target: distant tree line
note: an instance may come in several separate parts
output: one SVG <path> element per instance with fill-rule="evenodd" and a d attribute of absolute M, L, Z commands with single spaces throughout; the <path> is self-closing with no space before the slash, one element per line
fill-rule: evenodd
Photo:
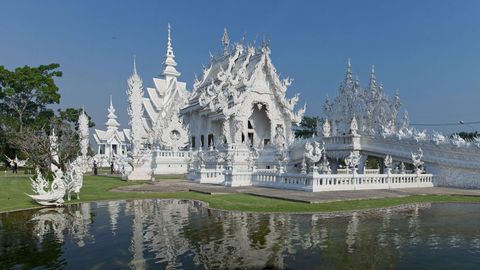
<path fill-rule="evenodd" d="M 0 65 L 0 160 L 6 162 L 5 155 L 12 158 L 16 156 L 20 159 L 29 159 L 31 166 L 39 166 L 45 170 L 49 168 L 49 164 L 53 163 L 60 167 L 77 155 L 79 150 L 77 130 L 77 120 L 82 109 L 76 108 L 59 109 L 55 111 L 48 106 L 60 103 L 60 94 L 55 79 L 63 76 L 62 72 L 58 70 L 60 65 L 54 63 L 35 67 L 25 66 L 16 68 L 12 71 Z M 58 136 L 60 161 L 57 163 L 50 155 L 50 143 L 49 136 L 54 128 Z M 89 126 L 93 128 L 94 124 L 89 118 Z"/>

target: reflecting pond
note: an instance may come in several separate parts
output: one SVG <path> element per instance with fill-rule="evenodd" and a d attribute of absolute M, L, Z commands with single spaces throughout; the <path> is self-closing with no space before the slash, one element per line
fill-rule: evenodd
<path fill-rule="evenodd" d="M 64 207 L 0 214 L 0 269 L 33 268 L 70 269 L 150 269 L 261 268 L 320 269 L 328 268 L 381 269 L 389 268 L 404 269 L 439 268 L 460 269 L 477 268 L 480 263 L 480 204 L 466 204 L 446 203 L 413 205 L 404 208 L 362 213 L 351 213 L 334 215 L 316 214 L 259 214 L 210 210 L 198 202 L 177 200 L 140 200 L 87 203 Z"/>

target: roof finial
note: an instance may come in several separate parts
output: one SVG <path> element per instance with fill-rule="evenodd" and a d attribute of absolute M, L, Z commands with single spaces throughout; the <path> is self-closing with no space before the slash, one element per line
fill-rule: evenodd
<path fill-rule="evenodd" d="M 169 50 L 170 49 L 171 50 L 172 49 L 171 46 L 171 26 L 169 22 L 168 24 L 168 41 L 167 45 Z"/>
<path fill-rule="evenodd" d="M 373 90 L 377 88 L 377 85 L 375 73 L 375 69 L 374 65 L 372 65 L 371 70 L 369 86 L 370 90 Z"/>
<path fill-rule="evenodd" d="M 352 67 L 350 58 L 348 58 L 347 66 L 346 79 L 346 80 L 350 80 L 350 82 L 353 78 Z"/>
<path fill-rule="evenodd" d="M 162 74 L 163 75 L 167 75 L 171 76 L 176 77 L 180 76 L 180 74 L 176 69 L 177 64 L 174 59 L 175 57 L 173 51 L 171 40 L 171 27 L 169 22 L 168 25 L 168 34 L 167 47 L 165 59 L 164 64 L 164 70 Z"/>
<path fill-rule="evenodd" d="M 136 76 L 137 73 L 136 64 L 136 55 L 134 55 L 133 58 L 133 72 Z"/>
<path fill-rule="evenodd" d="M 228 34 L 227 28 L 225 26 L 223 36 L 222 38 L 222 42 L 224 50 L 224 55 L 227 55 L 228 53 L 228 49 L 230 41 Z"/>
<path fill-rule="evenodd" d="M 105 124 L 106 125 L 108 130 L 117 130 L 118 126 L 120 125 L 116 119 L 117 119 L 117 116 L 115 114 L 115 108 L 113 107 L 112 96 L 111 94 L 110 96 L 110 106 L 108 110 L 107 121 Z"/>

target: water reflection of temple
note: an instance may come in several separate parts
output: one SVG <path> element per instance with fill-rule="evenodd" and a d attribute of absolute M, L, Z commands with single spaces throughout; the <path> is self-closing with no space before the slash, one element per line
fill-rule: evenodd
<path fill-rule="evenodd" d="M 140 256 L 150 252 L 154 260 L 168 268 L 180 268 L 185 262 L 185 255 L 193 256 L 191 263 L 198 266 L 202 265 L 208 268 L 263 267 L 272 267 L 276 268 L 293 267 L 299 263 L 294 260 L 295 255 L 306 250 L 318 250 L 320 264 L 324 261 L 334 262 L 335 265 L 346 265 L 365 256 L 370 256 L 372 251 L 382 254 L 393 261 L 399 254 L 384 254 L 396 249 L 382 249 L 386 246 L 394 246 L 406 243 L 401 235 L 384 233 L 390 228 L 391 210 L 365 218 L 356 213 L 339 218 L 331 218 L 324 215 L 251 214 L 238 212 L 228 212 L 209 210 L 194 202 L 180 201 L 134 201 L 132 237 L 130 250 L 137 265 L 131 265 L 134 269 L 144 268 Z M 382 266 L 383 260 L 367 260 L 365 266 Z M 413 218 L 418 217 L 418 206 L 413 209 L 409 225 L 413 222 Z M 417 225 L 408 229 L 419 229 Z M 373 219 L 381 222 L 370 222 Z"/>
<path fill-rule="evenodd" d="M 323 268 L 390 268 L 398 266 L 406 255 L 417 247 L 426 251 L 438 248 L 469 248 L 480 252 L 480 230 L 471 224 L 458 224 L 457 220 L 445 220 L 446 226 L 435 226 L 429 223 L 450 212 L 467 221 L 474 214 L 467 209 L 459 211 L 455 208 L 432 206 L 428 204 L 413 205 L 401 210 L 385 210 L 366 213 L 355 213 L 336 215 L 314 214 L 295 215 L 281 214 L 257 214 L 209 210 L 197 202 L 176 200 L 145 200 L 139 201 L 73 205 L 65 208 L 39 210 L 32 217 L 33 237 L 42 242 L 47 235 L 52 235 L 60 242 L 72 239 L 76 246 L 84 249 L 94 245 L 101 245 L 104 237 L 96 233 L 112 232 L 108 238 L 117 243 L 122 257 L 131 269 L 162 268 L 264 268 L 308 268 L 313 265 Z"/>

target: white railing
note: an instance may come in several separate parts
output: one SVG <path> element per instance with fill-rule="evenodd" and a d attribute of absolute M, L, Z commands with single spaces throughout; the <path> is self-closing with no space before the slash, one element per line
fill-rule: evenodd
<path fill-rule="evenodd" d="M 364 174 L 378 174 L 380 173 L 380 169 L 364 169 Z"/>
<path fill-rule="evenodd" d="M 273 173 L 277 171 L 274 169 L 256 169 L 256 172 L 261 173 Z"/>
<path fill-rule="evenodd" d="M 362 174 L 357 175 L 321 175 L 313 177 L 312 187 L 312 191 L 323 191 L 346 190 L 377 189 L 405 188 L 422 187 L 433 187 L 433 175 L 429 174 L 368 174 L 370 175 Z"/>
<path fill-rule="evenodd" d="M 210 169 L 202 168 L 199 170 L 190 172 L 189 174 L 192 180 L 198 181 L 200 183 L 219 184 L 223 183 L 224 179 L 224 174 L 223 170 L 216 169 Z"/>
<path fill-rule="evenodd" d="M 264 172 L 258 171 L 252 174 L 252 185 L 275 188 L 304 190 L 316 192 L 321 191 L 350 190 L 373 189 L 408 188 L 419 187 L 429 187 L 433 186 L 433 176 L 430 174 L 358 174 L 354 175 L 350 174 L 298 174 L 286 173 Z"/>
<path fill-rule="evenodd" d="M 322 140 L 327 144 L 351 144 L 353 143 L 352 136 L 346 135 L 339 135 L 341 136 L 323 137 L 322 136 Z"/>
<path fill-rule="evenodd" d="M 225 185 L 228 186 L 234 187 L 245 186 L 251 186 L 252 184 L 252 172 L 246 172 L 230 171 L 226 171 L 225 174 Z"/>
<path fill-rule="evenodd" d="M 256 171 L 252 176 L 252 185 L 257 186 L 269 187 L 276 188 L 290 189 L 303 190 L 308 191 L 310 186 L 311 180 L 306 174 L 297 174 L 283 173 L 279 174 L 274 172 L 264 172 Z"/>
<path fill-rule="evenodd" d="M 161 150 L 155 150 L 155 154 L 157 158 L 185 158 L 189 156 L 190 152 L 188 151 L 179 151 Z"/>

